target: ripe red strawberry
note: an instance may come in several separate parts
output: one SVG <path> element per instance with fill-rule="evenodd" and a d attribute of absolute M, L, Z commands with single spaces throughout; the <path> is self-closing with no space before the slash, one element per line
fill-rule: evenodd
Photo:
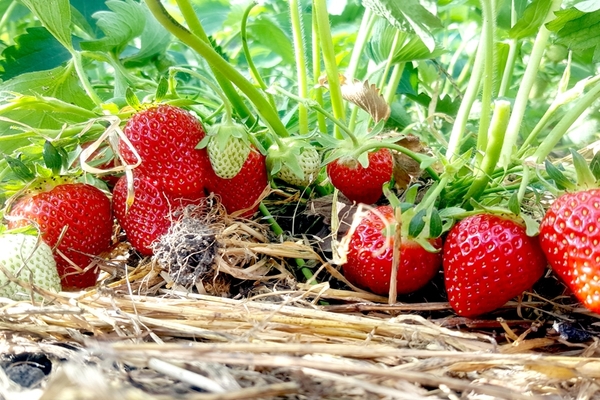
<path fill-rule="evenodd" d="M 27 225 L 32 222 L 38 226 L 44 241 L 53 248 L 59 243 L 54 253 L 63 290 L 79 290 L 96 284 L 99 272 L 98 268 L 92 268 L 85 272 L 81 273 L 92 262 L 92 257 L 108 250 L 111 242 L 113 223 L 110 201 L 102 191 L 91 185 L 80 183 L 73 183 L 63 178 L 56 177 L 43 180 L 33 187 L 32 191 L 17 201 L 9 212 L 10 217 L 20 217 L 9 221 L 9 227 L 14 228 Z"/>
<path fill-rule="evenodd" d="M 377 294 L 385 295 L 389 293 L 393 253 L 394 238 L 392 234 L 386 234 L 386 228 L 395 222 L 393 207 L 387 205 L 378 207 L 374 210 L 369 211 L 358 224 L 350 239 L 346 263 L 342 266 L 345 277 L 353 284 Z M 440 268 L 442 261 L 441 252 L 435 253 L 427 251 L 416 241 L 403 237 L 400 246 L 400 263 L 397 276 L 397 293 L 404 294 L 414 292 L 422 287 L 433 278 Z M 434 248 L 441 249 L 443 242 L 438 238 L 430 241 Z"/>
<path fill-rule="evenodd" d="M 472 317 L 493 311 L 531 287 L 543 274 L 547 264 L 537 237 L 527 236 L 525 228 L 511 219 L 489 214 L 478 214 L 464 219 L 456 224 L 450 231 L 444 244 L 443 261 L 446 287 L 449 303 L 459 316 Z"/>
<path fill-rule="evenodd" d="M 176 209 L 189 204 L 197 203 L 201 197 L 182 199 L 161 191 L 158 184 L 154 181 L 134 171 L 134 202 L 126 211 L 127 189 L 127 182 L 126 175 L 120 178 L 114 188 L 113 193 L 113 209 L 118 222 L 124 230 L 131 245 L 143 255 L 149 256 L 153 254 L 152 244 L 167 232 L 172 223 L 171 215 Z"/>
<path fill-rule="evenodd" d="M 382 185 L 391 179 L 393 170 L 393 160 L 391 152 L 386 148 L 381 148 L 368 154 L 369 163 L 367 168 L 364 168 L 357 159 L 348 156 L 337 159 L 331 162 L 327 166 L 327 173 L 333 185 L 352 201 L 368 204 L 375 203 L 382 195 Z"/>
<path fill-rule="evenodd" d="M 142 162 L 137 169 L 139 173 L 156 180 L 166 192 L 178 196 L 190 196 L 195 197 L 202 193 L 205 186 L 206 150 L 195 148 L 205 135 L 204 129 L 196 117 L 181 108 L 164 104 L 160 104 L 134 114 L 129 120 L 124 128 L 124 132 L 140 155 Z M 132 151 L 122 140 L 119 146 L 120 151 L 127 163 L 133 164 L 137 161 Z"/>
<path fill-rule="evenodd" d="M 595 312 L 600 313 L 600 189 L 592 189 L 571 193 L 567 193 L 559 197 L 547 211 L 541 223 L 540 230 L 540 240 L 542 248 L 552 269 L 566 284 L 585 307 Z"/>
<path fill-rule="evenodd" d="M 214 172 L 210 173 L 210 177 L 207 183 L 207 187 L 210 191 L 219 196 L 228 213 L 232 214 L 245 209 L 249 209 L 240 215 L 244 217 L 251 217 L 258 209 L 258 204 L 254 204 L 268 185 L 268 178 L 265 157 L 260 152 L 253 148 L 250 152 L 239 173 L 233 179 L 224 179 L 217 176 Z"/>

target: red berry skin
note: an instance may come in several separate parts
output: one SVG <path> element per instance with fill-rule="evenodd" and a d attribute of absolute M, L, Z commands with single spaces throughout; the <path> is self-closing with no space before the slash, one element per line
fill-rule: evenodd
<path fill-rule="evenodd" d="M 201 197 L 187 199 L 177 198 L 162 191 L 157 182 L 134 171 L 134 202 L 126 211 L 127 185 L 127 180 L 126 176 L 121 177 L 113 189 L 113 208 L 115 216 L 121 227 L 125 232 L 130 243 L 139 253 L 145 256 L 149 256 L 153 254 L 152 244 L 168 231 L 172 223 L 172 212 L 186 205 L 199 203 Z"/>
<path fill-rule="evenodd" d="M 388 295 L 390 287 L 390 280 L 393 257 L 394 238 L 384 235 L 386 226 L 395 223 L 393 207 L 385 205 L 367 212 L 353 233 L 350 239 L 346 263 L 342 266 L 344 275 L 350 282 L 359 287 L 381 295 Z M 407 294 L 418 290 L 430 281 L 440 269 L 442 262 L 441 252 L 433 253 L 426 250 L 418 243 L 407 238 L 402 238 L 400 249 L 400 263 L 397 276 L 397 294 Z M 439 238 L 430 241 L 435 248 L 441 249 L 443 241 Z M 379 216 L 383 216 L 384 220 Z"/>
<path fill-rule="evenodd" d="M 204 130 L 198 119 L 185 110 L 174 106 L 163 104 L 146 109 L 135 114 L 129 119 L 125 127 L 124 132 L 139 154 L 142 160 L 141 165 L 137 168 L 138 172 L 157 181 L 164 191 L 176 196 L 196 197 L 203 192 L 205 185 L 206 171 L 204 158 L 209 158 L 205 149 L 196 149 L 197 144 L 204 138 L 205 134 Z M 121 139 L 119 149 L 125 161 L 129 164 L 134 164 L 137 160 L 130 148 Z"/>
<path fill-rule="evenodd" d="M 219 196 L 228 214 L 233 214 L 241 210 L 249 209 L 241 214 L 242 217 L 249 218 L 258 210 L 259 204 L 254 205 L 268 185 L 268 177 L 266 165 L 266 158 L 260 152 L 253 148 L 250 152 L 239 173 L 231 179 L 224 179 L 219 177 L 211 170 L 207 185 L 209 191 Z"/>
<path fill-rule="evenodd" d="M 540 225 L 540 242 L 552 269 L 565 283 L 583 305 L 593 312 L 600 313 L 600 189 L 592 189 L 584 191 L 565 194 L 558 198 L 547 211 Z"/>
<path fill-rule="evenodd" d="M 71 265 L 71 261 L 82 270 L 86 269 L 92 260 L 91 255 L 98 255 L 110 248 L 113 229 L 113 221 L 110 200 L 102 191 L 91 185 L 80 183 L 67 183 L 58 185 L 49 190 L 28 196 L 17 201 L 10 211 L 10 216 L 24 218 L 9 221 L 9 229 L 28 225 L 31 220 L 38 225 L 43 239 L 52 249 L 61 240 L 54 255 L 63 290 L 68 291 L 83 289 L 95 285 L 99 274 L 99 268 L 90 268 L 87 272 L 82 273 Z M 62 231 L 66 226 L 66 232 L 61 239 Z"/>
<path fill-rule="evenodd" d="M 537 237 L 528 237 L 524 227 L 509 219 L 495 215 L 480 214 L 465 218 L 456 224 L 450 231 L 444 244 L 443 257 L 445 284 L 450 304 L 457 314 L 464 317 L 473 317 L 493 311 L 531 287 L 544 273 L 547 263 Z"/>
<path fill-rule="evenodd" d="M 331 162 L 327 166 L 327 173 L 332 184 L 350 200 L 359 203 L 371 204 L 376 202 L 383 194 L 382 185 L 391 180 L 393 169 L 393 158 L 391 152 L 386 148 L 382 148 L 368 154 L 369 164 L 366 169 L 355 159 L 346 159 L 340 158 Z"/>

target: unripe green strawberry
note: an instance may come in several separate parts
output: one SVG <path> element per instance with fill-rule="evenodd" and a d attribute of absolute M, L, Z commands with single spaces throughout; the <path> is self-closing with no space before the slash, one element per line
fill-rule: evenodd
<path fill-rule="evenodd" d="M 302 139 L 292 138 L 285 138 L 280 140 L 288 147 L 281 150 L 277 144 L 273 144 L 269 149 L 267 162 L 272 172 L 274 172 L 276 177 L 289 184 L 296 186 L 308 186 L 318 175 L 321 165 L 320 155 L 314 146 Z"/>
<path fill-rule="evenodd" d="M 0 264 L 3 268 L 0 272 L 0 297 L 6 297 L 17 301 L 30 300 L 30 293 L 17 283 L 10 280 L 5 271 L 18 280 L 30 283 L 39 288 L 59 293 L 61 289 L 61 284 L 52 250 L 46 243 L 34 236 L 21 233 L 17 234 L 4 233 L 0 237 Z M 40 302 L 43 298 L 37 293 L 33 298 Z"/>
<path fill-rule="evenodd" d="M 242 139 L 230 136 L 227 141 L 223 144 L 215 138 L 208 143 L 207 150 L 213 170 L 216 175 L 224 179 L 231 179 L 239 173 L 244 163 L 250 152 L 250 147 Z"/>

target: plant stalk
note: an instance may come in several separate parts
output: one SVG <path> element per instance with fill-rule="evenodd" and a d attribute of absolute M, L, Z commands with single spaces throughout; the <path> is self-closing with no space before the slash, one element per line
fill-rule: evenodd
<path fill-rule="evenodd" d="M 546 23 L 554 18 L 554 12 L 558 10 L 562 4 L 562 0 L 552 0 L 548 13 L 536 37 L 530 57 L 518 90 L 513 109 L 506 132 L 505 139 L 499 161 L 501 167 L 507 168 L 511 161 L 513 153 L 513 149 L 516 144 L 519 134 L 521 125 L 526 109 L 530 93 L 536 78 L 541 60 L 549 39 L 550 32 L 545 26 Z"/>
<path fill-rule="evenodd" d="M 306 68 L 306 63 L 304 39 L 303 28 L 300 12 L 300 5 L 298 0 L 289 0 L 290 16 L 294 43 L 298 88 L 298 93 L 301 98 L 309 98 L 308 84 L 308 80 Z M 304 104 L 299 104 L 298 114 L 299 132 L 302 135 L 309 134 L 308 111 Z"/>

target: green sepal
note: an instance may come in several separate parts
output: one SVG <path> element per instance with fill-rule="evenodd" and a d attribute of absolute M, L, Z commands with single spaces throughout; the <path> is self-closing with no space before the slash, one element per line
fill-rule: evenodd
<path fill-rule="evenodd" d="M 568 189 L 573 191 L 575 188 L 575 184 L 566 178 L 566 176 L 555 166 L 547 160 L 545 162 L 545 168 L 548 175 L 555 183 L 558 188 L 562 190 Z"/>
<path fill-rule="evenodd" d="M 440 236 L 443 232 L 443 227 L 444 225 L 438 211 L 434 208 L 431 213 L 429 220 L 429 238 L 436 238 Z"/>
<path fill-rule="evenodd" d="M 142 108 L 140 100 L 131 88 L 132 87 L 127 87 L 126 92 L 126 100 L 127 104 L 135 110 L 139 110 Z"/>
<path fill-rule="evenodd" d="M 45 165 L 48 168 L 55 174 L 59 174 L 62 168 L 63 164 L 63 159 L 60 152 L 54 147 L 50 141 L 46 140 L 43 147 L 43 153 L 42 153 Z"/>
<path fill-rule="evenodd" d="M 520 215 L 521 211 L 520 204 L 517 192 L 513 192 L 510 198 L 509 197 L 508 206 L 509 210 L 516 215 Z"/>
<path fill-rule="evenodd" d="M 392 190 L 392 186 L 393 187 L 391 182 L 388 182 L 383 184 L 383 193 L 386 198 L 391 206 L 394 208 L 400 207 L 401 202 L 400 201 L 396 195 Z"/>
<path fill-rule="evenodd" d="M 408 233 L 409 237 L 415 238 L 419 236 L 425 227 L 426 223 L 425 221 L 425 217 L 427 214 L 427 209 L 422 209 L 415 214 L 410 220 L 408 229 Z"/>
<path fill-rule="evenodd" d="M 416 200 L 418 194 L 419 186 L 421 185 L 415 184 L 409 187 L 404 193 L 404 199 L 406 202 L 414 204 Z"/>
<path fill-rule="evenodd" d="M 161 77 L 158 84 L 155 95 L 155 101 L 157 102 L 161 102 L 166 96 L 168 92 L 169 88 L 168 80 L 164 77 Z"/>
<path fill-rule="evenodd" d="M 540 226 L 539 222 L 530 216 L 524 213 L 523 212 L 520 216 L 520 217 L 523 221 L 525 223 L 526 233 L 528 236 L 533 237 L 539 234 L 539 228 Z"/>
<path fill-rule="evenodd" d="M 15 175 L 20 179 L 26 182 L 33 180 L 35 176 L 34 174 L 20 159 L 8 156 L 5 156 L 5 161 L 6 159 L 8 165 Z"/>
<path fill-rule="evenodd" d="M 571 152 L 573 160 L 573 164 L 576 172 L 577 178 L 577 187 L 584 187 L 588 188 L 596 186 L 596 179 L 586 161 L 583 156 L 576 151 L 571 148 Z"/>
<path fill-rule="evenodd" d="M 597 152 L 592 159 L 590 163 L 589 167 L 596 180 L 596 181 L 600 180 L 600 152 Z"/>

